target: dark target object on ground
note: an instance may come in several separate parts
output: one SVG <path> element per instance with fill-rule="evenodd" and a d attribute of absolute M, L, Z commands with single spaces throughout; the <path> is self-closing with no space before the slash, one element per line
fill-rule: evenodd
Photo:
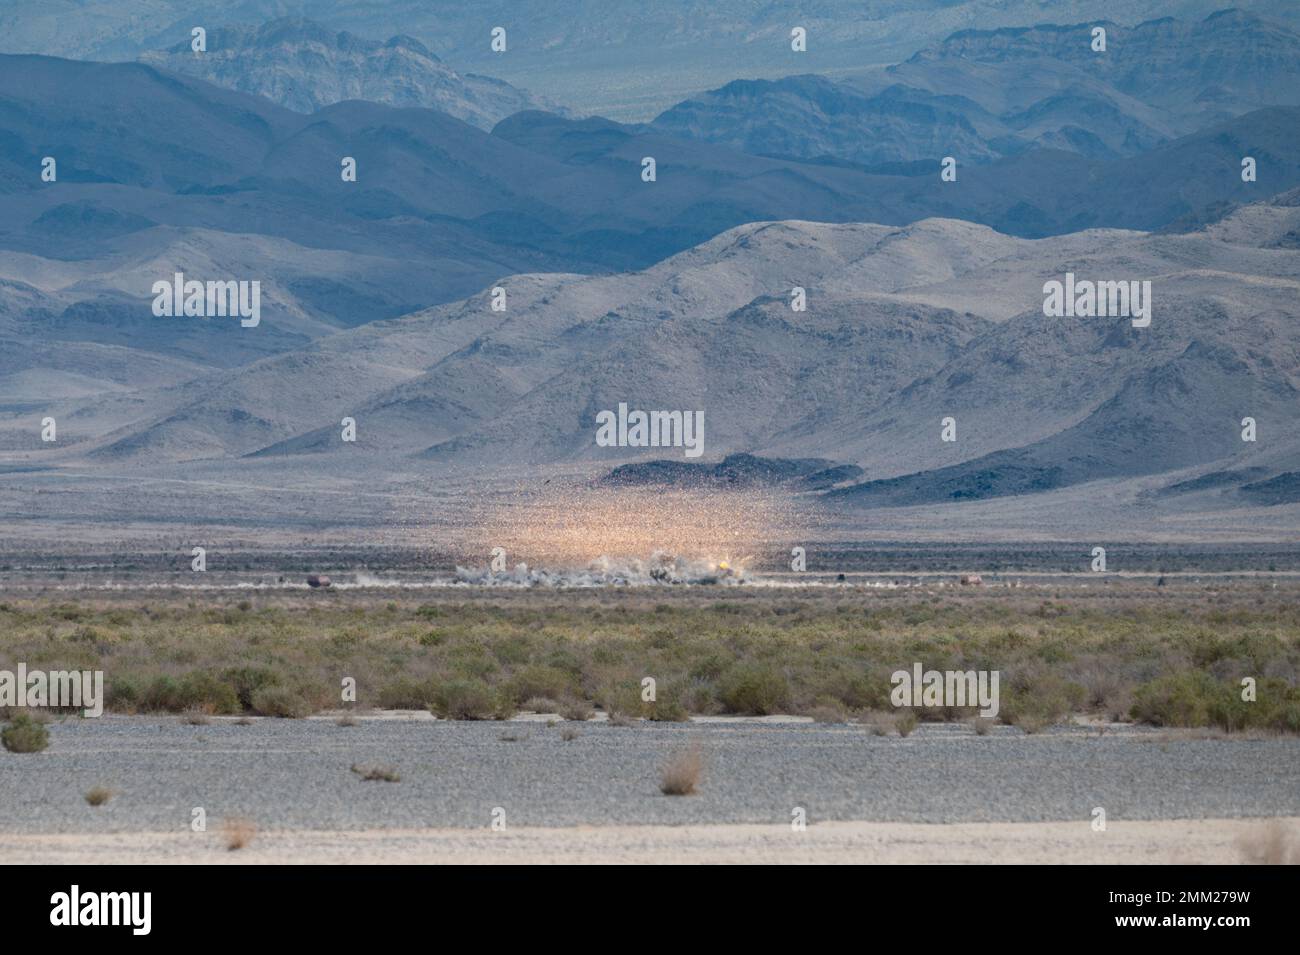
<path fill-rule="evenodd" d="M 331 587 L 332 583 L 329 577 L 324 575 L 309 575 L 306 579 L 308 586 L 312 588 L 327 588 Z"/>

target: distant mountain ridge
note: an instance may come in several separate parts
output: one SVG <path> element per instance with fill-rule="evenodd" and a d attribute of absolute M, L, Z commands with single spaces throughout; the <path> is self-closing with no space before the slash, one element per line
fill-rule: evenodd
<path fill-rule="evenodd" d="M 1128 28 L 1106 21 L 1107 51 L 1091 50 L 1091 23 L 960 31 L 889 68 L 836 80 L 806 74 L 775 80 L 738 80 L 678 104 L 655 119 L 655 126 L 676 135 L 729 146 L 753 153 L 811 159 L 826 156 L 868 165 L 954 156 L 963 164 L 984 163 L 1037 148 L 1059 149 L 1102 160 L 1133 156 L 1176 138 L 1269 105 L 1300 105 L 1300 34 L 1285 25 L 1231 9 L 1191 23 L 1167 17 Z"/>
<path fill-rule="evenodd" d="M 777 80 L 737 80 L 724 87 L 676 105 L 655 119 L 653 126 L 677 136 L 721 144 L 755 154 L 807 159 L 832 157 L 866 165 L 936 159 L 945 155 L 959 155 L 964 162 L 985 162 L 1026 148 L 1003 123 L 970 101 L 958 96 L 941 97 L 897 83 L 872 96 L 852 86 L 813 75 L 800 75 Z"/>
<path fill-rule="evenodd" d="M 31 53 L 100 60 L 134 59 L 146 51 L 167 48 L 187 38 L 192 26 L 260 22 L 290 14 L 374 40 L 409 34 L 459 70 L 490 74 L 566 104 L 626 122 L 646 121 L 700 90 L 715 89 L 738 77 L 777 79 L 797 72 L 839 76 L 867 65 L 896 63 L 962 29 L 1012 27 L 1052 20 L 1078 23 L 1110 18 L 1130 24 L 1166 17 L 1197 20 L 1229 4 L 1229 0 L 1090 0 L 884 0 L 811 0 L 795 5 L 736 0 L 647 3 L 643 0 L 568 0 L 563 4 L 496 0 L 240 0 L 45 0 L 0 5 L 0 52 Z M 1300 26 L 1300 12 L 1293 0 L 1235 0 L 1235 5 L 1257 15 Z M 798 24 L 808 29 L 809 52 L 797 55 L 790 50 L 790 30 Z M 488 31 L 499 24 L 509 29 L 509 52 L 493 53 Z"/>
<path fill-rule="evenodd" d="M 181 42 L 163 51 L 143 53 L 140 61 L 175 72 L 199 77 L 216 85 L 264 97 L 294 111 L 309 114 L 343 100 L 361 99 L 398 107 L 422 107 L 438 110 L 488 131 L 500 120 L 522 110 L 541 109 L 565 115 L 564 108 L 492 77 L 456 73 L 417 39 L 399 34 L 383 42 L 364 39 L 346 31 L 336 32 L 304 18 L 278 18 L 255 28 L 228 26 L 208 30 L 205 53 L 192 52 L 190 42 Z"/>
<path fill-rule="evenodd" d="M 0 221 L 0 248 L 55 257 L 84 257 L 129 244 L 132 236 L 156 226 L 266 235 L 308 246 L 436 261 L 446 300 L 476 290 L 502 273 L 521 272 L 641 268 L 745 222 L 790 218 L 896 223 L 937 215 L 982 222 L 1012 234 L 1039 236 L 1097 226 L 1152 229 L 1221 202 L 1245 203 L 1300 185 L 1300 108 L 1271 106 L 1135 156 L 1100 162 L 1052 150 L 1035 150 L 962 171 L 960 183 L 939 185 L 936 165 L 878 171 L 849 164 L 773 160 L 678 138 L 652 126 L 628 126 L 600 119 L 575 120 L 535 111 L 515 113 L 487 134 L 441 112 L 348 100 L 304 117 L 259 98 L 139 64 L 99 64 L 26 56 L 0 56 L 0 190 L 7 207 Z M 1260 181 L 1250 185 L 1229 173 L 1246 153 L 1261 157 Z M 40 181 L 41 157 L 58 153 L 58 184 Z M 357 182 L 342 182 L 339 163 L 347 155 L 358 160 Z M 642 182 L 640 163 L 645 155 L 658 158 L 657 181 Z M 1176 180 L 1166 174 L 1171 165 L 1188 171 Z"/>

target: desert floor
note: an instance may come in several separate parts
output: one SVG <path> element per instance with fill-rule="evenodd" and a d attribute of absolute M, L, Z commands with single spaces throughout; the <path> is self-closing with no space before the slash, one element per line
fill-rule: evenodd
<path fill-rule="evenodd" d="M 0 834 L 0 864 L 153 864 L 799 864 L 1230 864 L 1268 859 L 1283 846 L 1294 846 L 1300 818 L 1267 821 L 1232 819 L 1110 822 L 1105 832 L 1094 832 L 1087 822 L 922 824 L 865 822 L 822 822 L 798 833 L 783 825 L 736 824 L 544 827 L 508 827 L 501 831 L 440 828 L 349 831 L 304 830 L 260 832 L 241 850 L 227 850 L 222 833 L 156 832 L 32 835 Z"/>
<path fill-rule="evenodd" d="M 526 718 L 500 722 L 449 722 L 414 713 L 377 713 L 342 726 L 334 718 L 230 720 L 194 726 L 178 718 L 113 716 L 52 724 L 50 748 L 40 754 L 0 754 L 0 863 L 292 862 L 341 864 L 381 862 L 673 862 L 1230 863 L 1289 852 L 1300 834 L 1300 738 L 1232 737 L 1116 726 L 1064 726 L 1031 735 L 1001 725 L 982 737 L 962 724 L 922 724 L 908 737 L 872 735 L 865 727 L 779 719 L 726 719 L 620 726 Z M 658 789 L 664 765 L 694 750 L 702 763 L 695 795 L 666 796 Z M 246 820 L 256 832 L 238 851 L 226 848 L 230 820 Z M 91 807 L 84 795 L 96 786 L 113 791 L 107 803 Z M 398 781 L 365 780 L 358 770 L 390 769 Z M 1092 828 L 1096 808 L 1106 810 L 1106 830 Z M 808 828 L 792 829 L 796 809 L 802 809 Z M 199 808 L 207 831 L 190 828 Z"/>

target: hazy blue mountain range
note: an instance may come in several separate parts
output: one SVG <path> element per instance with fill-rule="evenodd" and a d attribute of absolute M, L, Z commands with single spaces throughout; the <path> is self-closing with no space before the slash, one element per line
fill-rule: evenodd
<path fill-rule="evenodd" d="M 1000 83 L 1002 96 L 983 100 L 991 107 L 1000 100 L 1025 99 L 1045 61 L 1059 61 L 1099 76 L 1118 91 L 1178 114 L 1187 113 L 1198 119 L 1207 110 L 1220 110 L 1220 116 L 1233 115 L 1264 105 L 1293 103 L 1300 74 L 1295 27 L 1235 9 L 1217 11 L 1201 20 L 1166 17 L 1129 26 L 1104 20 L 1109 45 L 1104 53 L 1096 53 L 1079 37 L 1079 26 L 1048 25 L 957 32 L 887 71 L 898 76 L 920 75 L 947 62 L 1015 69 L 1021 83 Z M 992 85 L 971 83 L 971 91 Z"/>
<path fill-rule="evenodd" d="M 960 157 L 964 163 L 980 163 L 1024 150 L 1028 144 L 1003 121 L 965 97 L 936 95 L 899 83 L 874 94 L 818 75 L 802 75 L 773 80 L 738 80 L 673 106 L 655 119 L 653 126 L 673 135 L 725 145 L 754 154 L 808 159 L 833 158 L 868 166 L 927 160 L 933 162 L 944 156 Z"/>
<path fill-rule="evenodd" d="M 512 108 L 510 99 L 474 100 L 466 74 L 443 75 L 429 39 L 352 38 L 296 21 L 238 34 L 241 56 L 206 63 L 217 83 L 146 62 L 101 63 L 32 55 L 0 55 L 0 464 L 15 476 L 0 488 L 0 510 L 85 521 L 249 520 L 246 488 L 314 487 L 347 513 L 389 515 L 403 506 L 401 480 L 459 480 L 477 494 L 483 474 L 558 475 L 603 487 L 672 484 L 783 489 L 856 515 L 960 503 L 1001 527 L 1009 506 L 1084 514 L 1114 503 L 1119 520 L 1202 520 L 1219 510 L 1300 508 L 1300 441 L 1287 426 L 1300 411 L 1296 300 L 1300 285 L 1300 114 L 1295 93 L 1295 34 L 1288 27 L 1236 13 L 1114 28 L 1111 42 L 1150 57 L 1146 73 L 1124 53 L 1099 70 L 1076 26 L 948 31 L 896 66 L 734 83 L 643 125 Z M 594 415 L 619 405 L 703 410 L 707 435 L 703 460 L 594 445 Z M 1045 319 L 1041 286 L 1071 271 L 1088 278 L 1151 280 L 1155 300 L 1152 327 L 1138 331 L 1125 319 Z M 154 317 L 150 287 L 177 272 L 201 279 L 259 279 L 263 321 Z M 713 11 L 686 6 L 677 52 L 697 56 Z M 608 81 L 633 85 L 653 29 L 614 44 L 630 61 Z M 882 4 L 881 17 L 967 15 L 975 5 Z M 406 100 L 440 96 L 474 122 Z M 958 155 L 958 181 L 941 182 L 938 156 Z M 35 422 L 57 417 L 60 441 L 42 442 Z M 939 442 L 940 420 L 956 415 L 960 440 Z M 1258 419 L 1261 442 L 1240 441 L 1242 417 Z M 119 20 L 118 42 L 134 43 L 141 21 Z M 357 444 L 338 440 L 343 416 L 357 419 Z M 770 26 L 787 14 L 751 7 L 747 15 Z M 1258 160 L 1258 182 L 1241 181 L 1242 156 Z M 808 312 L 790 310 L 794 285 L 808 290 Z M 595 33 L 611 30 L 623 8 L 613 3 Z M 58 159 L 57 181 L 40 178 L 45 156 Z M 357 182 L 339 176 L 343 157 L 357 160 Z M 642 158 L 656 158 L 657 181 L 642 181 Z M 154 60 L 180 68 L 189 54 L 176 50 Z M 494 285 L 509 296 L 504 313 L 490 307 Z M 260 4 L 248 2 L 220 22 L 238 22 Z M 532 9 L 515 23 L 551 22 Z M 91 2 L 86 17 L 116 15 Z"/>
<path fill-rule="evenodd" d="M 347 32 L 335 32 L 309 20 L 282 18 L 254 28 L 216 28 L 207 32 L 205 54 L 194 53 L 188 38 L 165 51 L 144 53 L 141 61 L 172 71 L 196 76 L 221 86 L 258 95 L 303 114 L 346 100 L 364 100 L 400 107 L 424 107 L 435 109 L 487 130 L 512 113 L 535 108 L 563 114 L 563 108 L 490 77 L 455 72 L 415 38 L 399 35 L 382 42 L 363 39 Z"/>
<path fill-rule="evenodd" d="M 1104 161 L 1042 148 L 960 171 L 958 183 L 941 183 L 933 162 L 872 170 L 850 164 L 775 160 L 600 119 L 573 120 L 539 112 L 518 113 L 486 133 L 438 111 L 349 101 L 304 116 L 258 98 L 138 64 L 94 64 L 39 57 L 0 57 L 0 232 L 0 337 L 20 343 L 39 335 L 42 345 L 11 357 L 8 397 L 16 402 L 133 389 L 138 381 L 187 381 L 197 369 L 219 370 L 298 350 L 341 330 L 478 294 L 513 273 L 602 273 L 644 268 L 745 223 L 778 219 L 903 224 L 934 215 L 986 224 L 1008 234 L 1036 237 L 1091 228 L 1188 228 L 1300 183 L 1300 110 L 1282 106 L 1256 111 L 1137 155 Z M 194 277 L 258 278 L 264 285 L 265 322 L 256 335 L 235 335 L 218 324 L 157 320 L 148 308 L 152 283 L 179 270 Z M 1261 181 L 1246 185 L 1237 174 L 1241 155 L 1258 157 Z M 343 183 L 338 162 L 346 155 L 358 159 L 358 182 Z M 41 158 L 58 158 L 58 181 L 40 181 Z M 642 182 L 640 160 L 658 158 L 658 182 Z M 124 426 L 143 410 L 133 397 L 114 420 Z M 111 381 L 96 383 L 99 359 L 117 368 Z M 267 444 L 293 435 L 270 429 Z"/>
<path fill-rule="evenodd" d="M 700 90 L 717 88 L 736 78 L 776 78 L 799 73 L 840 74 L 901 62 L 918 50 L 962 30 L 1114 20 L 1128 26 L 1168 16 L 1195 21 L 1225 6 L 1225 0 L 1057 0 L 817 0 L 794 6 L 739 0 L 574 0 L 563 3 L 520 3 L 516 0 L 156 0 L 25 0 L 0 6 L 0 52 L 37 53 L 84 59 L 127 60 L 186 41 L 193 26 L 258 25 L 283 16 L 305 17 L 377 42 L 398 35 L 410 36 L 457 68 L 500 78 L 574 108 L 629 121 L 645 121 Z M 1233 6 L 1297 26 L 1300 12 L 1293 0 L 1238 0 Z M 508 51 L 502 55 L 491 52 L 488 32 L 498 24 L 508 29 Z M 809 31 L 808 53 L 790 52 L 790 29 L 800 24 Z"/>
<path fill-rule="evenodd" d="M 1293 107 L 1260 109 L 1131 157 L 1099 161 L 1055 150 L 1032 150 L 982 166 L 961 169 L 958 183 L 940 183 L 937 164 L 926 162 L 872 169 L 849 164 L 771 159 L 674 137 L 654 127 L 621 125 L 602 119 L 573 120 L 538 112 L 517 113 L 486 133 L 440 112 L 350 101 L 304 116 L 258 98 L 136 64 L 94 64 L 40 57 L 0 57 L 0 180 L 7 213 L 0 225 L 0 247 L 68 259 L 124 244 L 155 225 L 273 236 L 303 245 L 439 262 L 446 298 L 481 287 L 499 273 L 641 267 L 744 222 L 786 218 L 903 223 L 934 214 L 984 223 L 1013 234 L 1035 236 L 1096 226 L 1152 229 L 1223 202 L 1247 202 L 1300 185 L 1300 127 Z M 1258 157 L 1261 181 L 1244 184 L 1237 173 L 1242 155 Z M 59 159 L 58 183 L 40 181 L 42 156 Z M 339 161 L 347 155 L 358 160 L 358 182 L 342 182 Z M 657 182 L 641 181 L 641 160 L 650 155 L 658 161 Z"/>
<path fill-rule="evenodd" d="M 656 119 L 655 126 L 675 135 L 728 145 L 748 152 L 808 159 L 827 156 L 867 165 L 955 156 L 966 162 L 985 162 L 1036 147 L 1060 149 L 1096 158 L 1131 156 L 1214 123 L 1269 105 L 1300 105 L 1300 35 L 1289 27 L 1237 11 L 1225 11 L 1192 23 L 1163 18 L 1128 28 L 1107 21 L 1108 49 L 1102 54 L 1090 50 L 1090 24 L 962 31 L 890 68 L 839 81 L 811 74 L 774 80 L 738 80 L 675 105 Z"/>

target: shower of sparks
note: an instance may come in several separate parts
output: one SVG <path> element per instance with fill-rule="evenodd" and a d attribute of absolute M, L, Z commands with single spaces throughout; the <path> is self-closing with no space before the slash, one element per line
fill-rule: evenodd
<path fill-rule="evenodd" d="M 554 492 L 499 503 L 484 515 L 483 534 L 521 559 L 557 566 L 580 567 L 598 558 L 645 559 L 659 552 L 710 564 L 717 569 L 741 569 L 757 554 L 800 534 L 789 497 L 751 491 L 581 487 L 558 489 Z"/>
<path fill-rule="evenodd" d="M 550 483 L 483 484 L 433 521 L 411 520 L 402 523 L 424 525 L 420 533 L 471 566 L 485 567 L 494 548 L 504 548 L 511 569 L 521 562 L 542 569 L 577 570 L 603 563 L 648 562 L 668 556 L 707 571 L 741 575 L 756 562 L 772 566 L 789 561 L 789 547 L 809 541 L 818 522 L 815 510 L 787 491 L 777 489 L 681 488 L 606 486 L 560 479 Z"/>

